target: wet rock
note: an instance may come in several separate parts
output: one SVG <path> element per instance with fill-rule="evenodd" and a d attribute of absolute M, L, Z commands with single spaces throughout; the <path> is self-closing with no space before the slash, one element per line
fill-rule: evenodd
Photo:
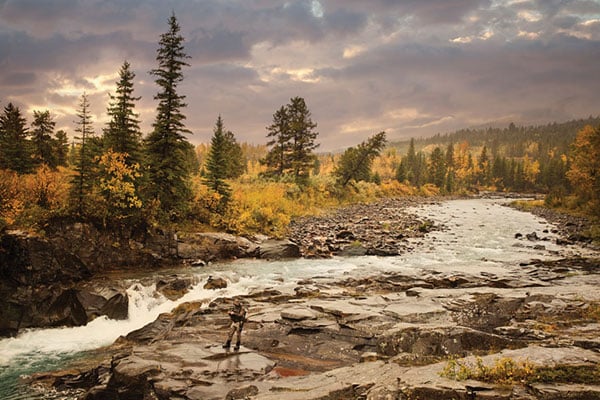
<path fill-rule="evenodd" d="M 50 325 L 59 326 L 79 326 L 84 325 L 88 322 L 86 311 L 78 300 L 76 291 L 71 289 L 63 292 L 52 302 L 45 317 L 48 319 Z"/>
<path fill-rule="evenodd" d="M 180 298 L 188 292 L 189 290 L 196 282 L 192 277 L 184 276 L 175 276 L 177 275 L 159 280 L 156 284 L 157 291 L 164 295 L 166 297 L 171 300 L 176 300 Z"/>
<path fill-rule="evenodd" d="M 535 231 L 531 233 L 525 235 L 525 236 L 527 240 L 532 241 L 536 241 L 540 240 L 540 239 Z"/>
<path fill-rule="evenodd" d="M 139 329 L 133 331 L 126 335 L 126 339 L 138 343 L 148 343 L 165 338 L 175 325 L 172 314 L 161 314 L 156 320 Z"/>
<path fill-rule="evenodd" d="M 215 278 L 211 276 L 209 276 L 203 287 L 205 289 L 209 290 L 213 290 L 225 288 L 227 287 L 227 281 L 224 279 L 219 277 Z"/>
<path fill-rule="evenodd" d="M 267 240 L 260 243 L 258 250 L 258 254 L 259 258 L 264 259 L 274 259 L 297 258 L 301 256 L 299 248 L 297 244 L 289 240 Z"/>
<path fill-rule="evenodd" d="M 86 288 L 82 289 L 77 292 L 77 297 L 80 303 L 86 311 L 88 322 L 99 316 L 104 315 L 102 309 L 105 305 L 107 301 L 105 297 L 90 290 Z"/>
<path fill-rule="evenodd" d="M 177 254 L 178 258 L 191 262 L 199 260 L 209 261 L 223 259 L 230 259 L 250 257 L 255 257 L 258 248 L 256 244 L 245 238 L 224 233 L 217 233 L 209 232 L 207 233 L 199 233 L 184 235 L 178 238 L 177 247 Z"/>
<path fill-rule="evenodd" d="M 129 296 L 125 293 L 118 293 L 108 299 L 100 311 L 100 315 L 106 315 L 108 318 L 118 320 L 123 320 L 128 318 L 129 300 Z"/>

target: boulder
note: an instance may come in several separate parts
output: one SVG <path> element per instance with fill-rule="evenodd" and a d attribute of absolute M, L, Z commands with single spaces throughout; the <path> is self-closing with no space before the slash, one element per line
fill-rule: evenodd
<path fill-rule="evenodd" d="M 68 289 L 61 293 L 51 304 L 45 316 L 43 315 L 48 321 L 48 324 L 52 326 L 78 326 L 85 325 L 88 321 L 86 311 L 78 300 L 76 291 L 72 289 Z"/>
<path fill-rule="evenodd" d="M 256 255 L 257 245 L 249 240 L 245 238 L 224 233 L 206 232 L 208 233 L 197 233 L 190 235 L 180 237 L 177 244 L 177 256 L 181 259 L 193 262 L 200 260 L 209 261 L 223 259 L 229 259 L 253 257 Z"/>
<path fill-rule="evenodd" d="M 106 315 L 108 318 L 118 320 L 124 320 L 128 318 L 129 299 L 126 293 L 118 293 L 107 300 L 105 304 L 100 311 L 101 315 Z"/>
<path fill-rule="evenodd" d="M 279 240 L 271 239 L 263 242 L 259 244 L 258 254 L 259 258 L 264 259 L 274 259 L 297 258 L 301 257 L 299 246 L 295 243 L 289 240 Z"/>
<path fill-rule="evenodd" d="M 209 276 L 206 282 L 203 287 L 205 289 L 209 290 L 213 290 L 225 288 L 227 287 L 227 282 L 225 279 L 221 278 L 214 278 L 211 276 Z"/>
<path fill-rule="evenodd" d="M 156 287 L 157 291 L 164 295 L 166 297 L 171 300 L 176 300 L 180 298 L 187 293 L 192 286 L 196 283 L 192 277 L 186 276 L 181 277 L 181 276 L 174 275 L 160 280 L 157 282 Z"/>

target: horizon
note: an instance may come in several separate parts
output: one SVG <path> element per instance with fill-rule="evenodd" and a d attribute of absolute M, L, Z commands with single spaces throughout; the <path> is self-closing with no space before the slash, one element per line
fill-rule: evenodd
<path fill-rule="evenodd" d="M 232 131 L 239 142 L 263 144 L 274 112 L 296 95 L 305 99 L 319 133 L 320 152 L 332 152 L 356 145 L 383 130 L 391 143 L 423 138 L 480 126 L 537 125 L 581 119 L 598 114 L 600 85 L 595 64 L 600 55 L 600 2 L 578 0 L 568 2 L 467 0 L 389 1 L 308 0 L 289 2 L 254 0 L 201 1 L 183 0 L 115 0 L 109 3 L 38 0 L 0 0 L 0 107 L 12 102 L 20 108 L 29 125 L 33 110 L 50 110 L 56 122 L 56 130 L 65 129 L 72 138 L 77 105 L 84 90 L 89 94 L 95 131 L 99 135 L 107 119 L 108 93 L 114 93 L 118 72 L 125 59 L 136 74 L 134 95 L 143 97 L 136 105 L 144 137 L 149 133 L 157 105 L 153 98 L 158 89 L 148 71 L 155 67 L 159 36 L 167 30 L 167 18 L 174 12 L 181 28 L 186 53 L 192 56 L 177 91 L 186 96 L 186 125 L 194 134 L 185 136 L 192 144 L 209 143 L 218 114 L 222 115 L 226 129 Z"/>

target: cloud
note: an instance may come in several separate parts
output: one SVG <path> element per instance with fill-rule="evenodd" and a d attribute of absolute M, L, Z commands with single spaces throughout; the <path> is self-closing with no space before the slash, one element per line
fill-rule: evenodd
<path fill-rule="evenodd" d="M 24 110 L 43 107 L 54 111 L 58 125 L 71 132 L 79 97 L 85 89 L 90 96 L 98 134 L 105 119 L 109 92 L 114 91 L 116 74 L 125 59 L 136 73 L 135 94 L 142 97 L 137 106 L 144 132 L 148 133 L 154 118 L 156 86 L 148 71 L 154 68 L 159 36 L 167 30 L 167 19 L 174 10 L 180 24 L 186 52 L 191 56 L 179 89 L 187 98 L 186 123 L 194 133 L 190 138 L 193 142 L 209 142 L 217 115 L 221 114 L 229 128 L 243 141 L 265 143 L 265 130 L 275 110 L 295 96 L 304 97 L 319 131 L 322 151 L 356 144 L 383 129 L 391 140 L 438 133 L 492 121 L 539 123 L 597 114 L 600 105 L 596 97 L 600 89 L 596 65 L 600 55 L 600 3 L 587 0 L 412 0 L 318 0 L 280 1 L 260 0 L 8 0 L 0 1 L 0 101 L 21 104 Z"/>

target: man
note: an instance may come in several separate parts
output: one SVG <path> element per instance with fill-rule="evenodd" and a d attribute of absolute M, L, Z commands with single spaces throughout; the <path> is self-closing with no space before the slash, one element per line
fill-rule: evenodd
<path fill-rule="evenodd" d="M 235 299 L 231 310 L 228 314 L 231 320 L 231 326 L 229 334 L 226 342 L 223 346 L 224 349 L 228 350 L 230 346 L 233 336 L 237 331 L 237 340 L 233 351 L 238 351 L 240 347 L 241 335 L 244 323 L 246 320 L 246 310 L 238 299 Z"/>

